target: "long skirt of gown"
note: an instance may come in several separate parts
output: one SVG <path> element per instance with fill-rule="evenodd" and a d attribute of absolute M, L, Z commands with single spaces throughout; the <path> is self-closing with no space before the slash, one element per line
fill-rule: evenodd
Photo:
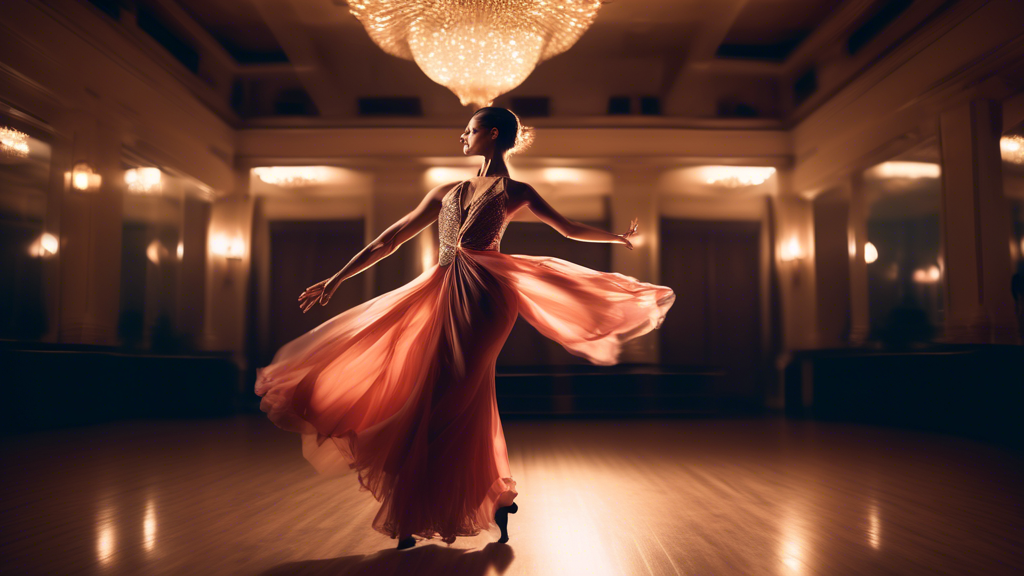
<path fill-rule="evenodd" d="M 304 457 L 323 475 L 340 475 L 356 469 L 361 486 L 382 503 L 372 527 L 391 537 L 409 533 L 452 543 L 457 536 L 471 536 L 492 527 L 495 508 L 512 504 L 516 494 L 495 396 L 495 361 L 518 315 L 572 353 L 601 365 L 616 364 L 623 342 L 659 327 L 675 297 L 670 288 L 645 283 L 621 274 L 596 271 L 559 259 L 462 248 L 459 256 L 446 266 L 435 265 L 407 284 L 343 312 L 280 348 L 269 366 L 257 371 L 256 393 L 262 397 L 261 408 L 279 428 L 301 433 Z"/>

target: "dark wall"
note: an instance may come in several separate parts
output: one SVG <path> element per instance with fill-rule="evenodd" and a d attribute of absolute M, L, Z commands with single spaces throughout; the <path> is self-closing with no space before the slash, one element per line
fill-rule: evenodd
<path fill-rule="evenodd" d="M 346 310 L 363 302 L 363 278 L 358 276 L 341 284 L 326 307 L 317 305 L 304 315 L 298 305 L 298 297 L 308 287 L 333 275 L 347 264 L 350 259 L 365 246 L 363 220 L 334 220 L 330 221 L 270 221 L 270 265 L 269 354 L 273 354 L 284 344 Z"/>
<path fill-rule="evenodd" d="M 726 396 L 746 398 L 755 403 L 763 402 L 764 390 L 762 378 L 759 279 L 760 224 L 756 222 L 715 222 L 662 218 L 661 223 L 661 283 L 672 288 L 676 294 L 676 303 L 660 329 L 661 364 L 700 366 L 726 371 L 729 375 L 720 385 L 716 393 Z"/>

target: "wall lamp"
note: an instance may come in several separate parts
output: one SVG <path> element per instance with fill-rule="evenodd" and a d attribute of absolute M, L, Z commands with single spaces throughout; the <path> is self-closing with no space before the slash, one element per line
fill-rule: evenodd
<path fill-rule="evenodd" d="M 84 192 L 94 192 L 100 189 L 102 178 L 88 162 L 80 162 L 75 164 L 70 174 L 70 182 L 72 189 Z"/>
<path fill-rule="evenodd" d="M 220 234 L 213 238 L 211 244 L 211 250 L 216 255 L 224 257 L 229 260 L 241 260 L 245 252 L 245 243 L 242 237 L 239 235 L 229 239 L 226 235 Z"/>
<path fill-rule="evenodd" d="M 780 258 L 783 262 L 798 262 L 802 260 L 806 257 L 805 251 L 796 237 L 792 237 L 781 247 Z"/>

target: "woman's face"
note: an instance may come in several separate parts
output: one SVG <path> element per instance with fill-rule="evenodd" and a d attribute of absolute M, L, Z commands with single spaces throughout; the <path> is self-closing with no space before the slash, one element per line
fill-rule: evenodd
<path fill-rule="evenodd" d="M 479 124 L 478 120 L 478 116 L 473 116 L 467 125 L 465 130 L 460 137 L 460 142 L 463 146 L 463 154 L 468 156 L 485 155 L 492 151 L 497 133 L 495 128 L 488 130 Z"/>

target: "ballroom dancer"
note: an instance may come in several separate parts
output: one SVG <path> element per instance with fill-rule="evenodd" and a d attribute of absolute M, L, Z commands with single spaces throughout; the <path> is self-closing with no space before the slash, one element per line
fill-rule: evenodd
<path fill-rule="evenodd" d="M 616 364 L 622 343 L 659 327 L 675 298 L 673 290 L 617 273 L 598 272 L 560 259 L 500 253 L 499 243 L 512 215 L 524 207 L 569 239 L 620 244 L 632 250 L 630 239 L 638 234 L 636 218 L 625 233 L 613 234 L 563 217 L 529 185 L 510 178 L 505 160 L 532 142 L 532 129 L 522 127 L 514 114 L 505 108 L 484 107 L 474 113 L 460 139 L 464 155 L 484 157 L 475 178 L 441 185 L 429 191 L 418 206 L 379 235 L 336 274 L 306 289 L 298 299 L 303 312 L 327 303 L 340 284 L 387 256 L 437 219 L 440 245 L 438 262 L 409 283 L 341 313 L 282 347 L 269 365 L 258 370 L 255 392 L 262 397 L 261 408 L 278 427 L 302 434 L 303 455 L 321 474 L 334 475 L 356 469 L 362 490 L 369 490 L 382 505 L 371 526 L 398 541 L 399 550 L 415 545 L 415 536 L 451 542 L 498 525 L 501 542 L 508 542 L 507 518 L 518 511 L 516 483 L 513 479 L 495 397 L 495 361 L 518 315 L 572 353 L 600 365 Z"/>

